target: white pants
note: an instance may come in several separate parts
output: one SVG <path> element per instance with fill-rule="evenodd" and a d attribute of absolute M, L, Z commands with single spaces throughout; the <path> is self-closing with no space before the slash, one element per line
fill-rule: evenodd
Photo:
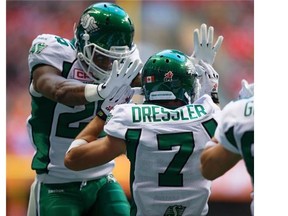
<path fill-rule="evenodd" d="M 39 196 L 36 194 L 40 191 L 38 189 L 40 184 L 37 180 L 37 178 L 36 177 L 30 188 L 29 202 L 28 205 L 27 216 L 35 216 L 39 215 L 37 213 L 37 200 Z"/>

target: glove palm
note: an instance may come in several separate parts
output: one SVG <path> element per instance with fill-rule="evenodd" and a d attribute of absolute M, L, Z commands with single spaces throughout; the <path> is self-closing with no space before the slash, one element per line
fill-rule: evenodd
<path fill-rule="evenodd" d="M 224 38 L 223 36 L 219 36 L 216 42 L 213 47 L 213 42 L 214 28 L 210 26 L 207 34 L 207 28 L 206 24 L 202 24 L 201 26 L 200 33 L 198 29 L 194 29 L 194 50 L 191 56 L 192 59 L 196 60 L 196 63 L 202 60 L 206 62 L 211 65 L 213 64 L 216 56 L 216 54 L 221 46 Z"/>
<path fill-rule="evenodd" d="M 132 81 L 138 74 L 143 66 L 139 59 L 136 59 L 132 64 L 131 58 L 127 58 L 123 64 L 123 66 L 119 68 L 119 64 L 117 60 L 114 61 L 112 66 L 112 70 L 110 75 L 108 79 L 105 83 L 100 84 L 98 87 L 98 93 L 100 97 L 104 99 L 105 99 L 109 94 L 110 96 L 112 91 L 116 91 L 121 87 L 126 85 L 126 86 L 130 85 Z"/>

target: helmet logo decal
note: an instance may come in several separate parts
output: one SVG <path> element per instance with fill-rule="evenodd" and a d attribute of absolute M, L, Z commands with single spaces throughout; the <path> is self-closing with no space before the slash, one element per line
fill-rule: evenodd
<path fill-rule="evenodd" d="M 90 14 L 86 14 L 82 16 L 81 19 L 81 24 L 86 31 L 87 29 L 87 32 L 95 31 L 99 29 L 93 16 L 88 15 Z"/>
<path fill-rule="evenodd" d="M 170 71 L 166 73 L 165 72 L 164 78 L 164 82 L 170 82 L 174 79 L 172 79 L 174 74 L 172 73 L 174 72 Z"/>
<path fill-rule="evenodd" d="M 151 83 L 155 81 L 155 77 L 153 76 L 148 76 L 146 77 L 145 78 L 145 83 Z"/>

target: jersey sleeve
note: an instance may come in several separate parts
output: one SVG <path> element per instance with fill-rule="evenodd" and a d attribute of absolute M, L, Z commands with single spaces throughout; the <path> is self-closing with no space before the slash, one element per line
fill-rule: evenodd
<path fill-rule="evenodd" d="M 220 110 L 220 107 L 214 103 L 212 99 L 209 95 L 205 94 L 204 95 L 197 99 L 194 103 L 195 104 L 202 104 L 207 107 L 210 107 L 212 115 L 216 115 L 216 112 L 217 114 Z"/>
<path fill-rule="evenodd" d="M 49 34 L 43 34 L 37 36 L 33 41 L 30 49 L 28 59 L 29 70 L 31 73 L 33 69 L 36 65 L 43 64 L 50 65 L 56 68 L 61 71 L 63 70 L 63 61 L 72 62 L 76 59 L 76 52 L 74 47 L 68 39 L 65 39 L 55 35 Z"/>
<path fill-rule="evenodd" d="M 126 108 L 126 106 L 129 106 L 129 104 L 121 104 L 123 105 L 118 105 L 114 107 L 114 108 L 111 112 L 111 114 L 109 118 L 109 120 L 107 120 L 105 125 L 104 128 L 105 133 L 111 136 L 119 138 L 125 140 L 126 131 L 129 124 L 128 110 L 131 110 Z"/>
<path fill-rule="evenodd" d="M 231 101 L 233 102 L 231 102 L 225 106 L 221 113 L 217 116 L 218 118 L 218 125 L 215 131 L 214 137 L 223 145 L 223 147 L 230 151 L 234 153 L 239 154 L 239 151 L 236 144 L 234 146 L 227 138 L 227 136 L 230 130 L 234 129 L 231 127 L 233 127 L 237 121 L 237 116 L 233 110 L 234 108 L 235 110 L 235 102 Z"/>

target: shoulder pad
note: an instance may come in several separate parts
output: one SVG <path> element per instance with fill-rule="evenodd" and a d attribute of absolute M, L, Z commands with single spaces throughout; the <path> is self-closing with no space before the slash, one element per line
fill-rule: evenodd
<path fill-rule="evenodd" d="M 32 45 L 29 51 L 28 61 L 30 73 L 36 65 L 41 64 L 45 64 L 50 65 L 62 71 L 63 63 L 64 61 L 69 62 L 73 62 L 76 57 L 76 51 L 74 46 L 68 39 L 62 38 L 56 35 L 48 34 L 40 34 L 33 40 Z"/>

